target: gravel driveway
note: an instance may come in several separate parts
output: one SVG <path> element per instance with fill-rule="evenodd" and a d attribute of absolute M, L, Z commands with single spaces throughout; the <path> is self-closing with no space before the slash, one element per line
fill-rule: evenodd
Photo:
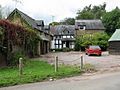
<path fill-rule="evenodd" d="M 72 51 L 70 52 L 64 52 L 50 53 L 42 56 L 41 58 L 42 58 L 46 60 L 50 63 L 54 63 L 55 57 L 56 56 L 58 56 L 59 60 L 59 64 L 68 64 L 75 65 L 73 64 L 79 65 L 80 63 L 80 56 L 83 55 L 84 61 L 84 63 L 89 63 L 95 65 L 95 66 L 97 69 L 110 68 L 114 68 L 112 67 L 116 68 L 120 67 L 120 55 L 109 55 L 108 52 L 104 52 L 103 51 L 102 56 L 88 56 L 84 54 L 86 53 L 82 52 L 76 52 Z"/>

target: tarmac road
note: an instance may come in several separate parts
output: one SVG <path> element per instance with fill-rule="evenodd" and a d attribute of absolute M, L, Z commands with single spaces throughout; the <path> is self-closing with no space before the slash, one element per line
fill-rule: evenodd
<path fill-rule="evenodd" d="M 43 82 L 37 83 L 29 84 L 14 86 L 10 87 L 0 88 L 0 90 L 120 90 L 120 72 L 114 72 L 114 73 L 98 74 L 90 76 L 80 76 L 68 78 L 63 79 L 54 81 Z"/>

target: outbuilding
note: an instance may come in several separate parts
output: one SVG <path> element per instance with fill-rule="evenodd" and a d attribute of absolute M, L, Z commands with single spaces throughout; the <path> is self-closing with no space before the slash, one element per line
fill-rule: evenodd
<path fill-rule="evenodd" d="M 116 29 L 116 30 L 108 41 L 109 41 L 109 54 L 116 55 L 120 55 L 120 29 Z"/>

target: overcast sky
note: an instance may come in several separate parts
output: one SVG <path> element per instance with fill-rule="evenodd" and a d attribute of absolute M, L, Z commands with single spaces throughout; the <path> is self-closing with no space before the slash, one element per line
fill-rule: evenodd
<path fill-rule="evenodd" d="M 22 2 L 22 4 L 19 3 L 17 4 L 11 0 L 0 0 L 0 3 L 3 7 L 6 6 L 13 8 L 17 7 L 18 9 L 27 14 L 33 18 L 39 20 L 44 20 L 47 25 L 50 22 L 52 22 L 52 16 L 54 16 L 54 21 L 58 21 L 62 20 L 67 17 L 75 17 L 76 15 L 77 10 L 79 9 L 81 10 L 86 6 L 91 5 L 89 4 L 95 5 L 99 5 L 104 3 L 105 1 L 107 5 L 106 10 L 109 11 L 113 9 L 117 6 L 119 7 L 120 5 L 120 0 L 18 0 Z"/>

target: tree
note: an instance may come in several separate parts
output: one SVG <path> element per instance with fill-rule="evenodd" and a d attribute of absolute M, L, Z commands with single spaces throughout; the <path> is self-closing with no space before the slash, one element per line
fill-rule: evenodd
<path fill-rule="evenodd" d="M 0 4 L 0 20 L 2 17 L 2 6 Z"/>
<path fill-rule="evenodd" d="M 0 19 L 4 19 L 8 17 L 8 15 L 11 13 L 12 9 L 8 6 L 4 6 L 3 8 L 0 4 Z"/>
<path fill-rule="evenodd" d="M 52 26 L 56 25 L 60 25 L 60 23 L 58 22 L 52 22 L 48 25 L 54 25 Z"/>
<path fill-rule="evenodd" d="M 2 17 L 3 19 L 8 17 L 8 15 L 12 12 L 12 8 L 8 7 L 10 6 L 4 6 L 6 7 L 2 7 Z"/>
<path fill-rule="evenodd" d="M 86 46 L 91 45 L 98 45 L 103 49 L 101 50 L 106 50 L 108 46 L 108 41 L 109 37 L 106 33 L 102 33 L 98 32 L 100 33 L 89 34 L 85 34 L 76 38 L 75 46 L 75 50 L 79 50 L 81 46 L 81 50 L 84 50 Z"/>
<path fill-rule="evenodd" d="M 64 20 L 60 22 L 60 24 L 67 25 L 75 25 L 75 19 L 73 18 L 65 18 Z"/>
<path fill-rule="evenodd" d="M 106 32 L 110 34 L 112 34 L 116 29 L 120 28 L 120 10 L 117 6 L 115 9 L 111 11 L 106 13 L 103 17 L 102 20 L 104 25 L 106 29 Z"/>
<path fill-rule="evenodd" d="M 78 19 L 94 19 L 94 14 L 90 12 L 80 12 L 80 14 L 75 18 Z"/>
<path fill-rule="evenodd" d="M 104 5 L 95 6 L 91 7 L 91 3 L 88 7 L 87 5 L 83 10 L 78 10 L 77 14 L 76 19 L 101 19 L 101 17 L 105 14 L 106 10 L 105 11 L 106 5 L 106 3 L 102 4 Z"/>

